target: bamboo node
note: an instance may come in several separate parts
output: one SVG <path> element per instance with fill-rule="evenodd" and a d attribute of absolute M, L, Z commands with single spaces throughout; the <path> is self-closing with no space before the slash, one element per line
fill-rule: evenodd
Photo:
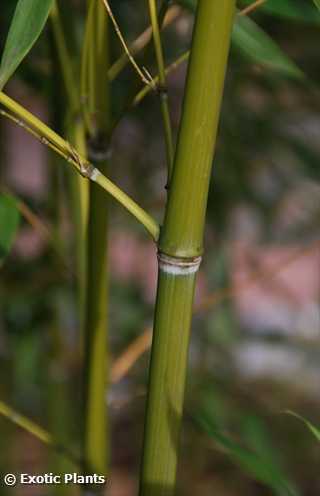
<path fill-rule="evenodd" d="M 110 160 L 112 155 L 112 151 L 107 141 L 103 135 L 99 135 L 95 137 L 88 140 L 88 156 L 89 160 L 97 163 L 100 162 L 104 162 Z"/>
<path fill-rule="evenodd" d="M 195 273 L 198 271 L 202 260 L 202 257 L 183 258 L 165 255 L 164 253 L 158 252 L 158 257 L 159 269 L 164 272 L 174 275 L 187 275 Z"/>

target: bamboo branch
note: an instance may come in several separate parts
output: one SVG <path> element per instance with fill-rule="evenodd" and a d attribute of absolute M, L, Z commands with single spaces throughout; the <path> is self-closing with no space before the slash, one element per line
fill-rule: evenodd
<path fill-rule="evenodd" d="M 51 434 L 40 426 L 35 422 L 31 420 L 27 417 L 21 414 L 12 408 L 2 401 L 0 401 L 0 415 L 1 415 L 14 424 L 30 434 L 45 444 L 50 446 L 64 455 L 77 466 L 80 467 L 80 463 L 76 456 L 67 448 L 63 446 L 54 439 Z"/>
<path fill-rule="evenodd" d="M 256 1 L 244 8 L 238 13 L 238 15 L 243 16 L 247 15 L 250 13 L 251 13 L 264 4 L 267 0 L 256 0 Z"/>
<path fill-rule="evenodd" d="M 22 199 L 6 188 L 1 188 L 0 190 L 14 197 L 17 203 L 17 208 L 21 214 L 34 230 L 38 233 L 42 240 L 50 245 L 62 267 L 61 266 L 61 271 L 63 268 L 63 275 L 66 276 L 66 269 L 68 275 L 74 276 L 71 268 L 68 264 L 63 255 L 59 242 L 57 238 L 53 233 L 49 226 L 25 203 Z M 1 109 L 0 114 L 1 116 Z"/>
<path fill-rule="evenodd" d="M 159 226 L 155 220 L 133 200 L 124 192 L 105 176 L 95 167 L 83 157 L 65 140 L 40 120 L 12 99 L 2 92 L 0 92 L 0 103 L 12 113 L 13 115 L 7 113 L 3 114 L 25 129 L 41 142 L 52 149 L 61 156 L 76 169 L 76 171 L 84 177 L 95 182 L 114 198 L 136 218 L 146 229 L 156 242 L 159 235 Z"/>
<path fill-rule="evenodd" d="M 165 75 L 167 76 L 176 70 L 183 62 L 187 61 L 190 55 L 190 51 L 188 50 L 181 55 L 173 62 L 165 68 Z M 151 90 L 150 86 L 144 86 L 137 94 L 134 98 L 131 104 L 132 107 L 135 107 L 140 104 L 143 99 L 149 94 Z M 239 16 L 243 16 L 247 15 L 255 10 L 264 4 L 266 0 L 260 0 L 255 2 L 249 6 L 239 11 L 237 15 Z M 153 78 L 153 84 L 156 88 L 159 83 L 160 76 L 159 74 Z"/>
<path fill-rule="evenodd" d="M 108 0 L 100 0 L 102 1 L 113 24 L 115 31 L 126 54 L 130 62 L 137 73 L 143 82 L 147 85 L 154 89 L 153 86 L 153 81 L 151 76 L 148 70 L 144 67 L 141 69 L 135 60 L 122 34 L 119 26 L 114 16 Z"/>
<path fill-rule="evenodd" d="M 159 83 L 157 86 L 161 104 L 161 110 L 164 130 L 166 147 L 167 165 L 168 174 L 167 187 L 168 187 L 172 171 L 174 155 L 174 147 L 172 129 L 169 109 L 167 87 L 165 67 L 164 57 L 159 25 L 157 7 L 155 0 L 149 0 L 149 10 L 153 34 L 154 44 L 158 69 L 159 75 Z"/>
<path fill-rule="evenodd" d="M 129 46 L 129 50 L 132 56 L 134 56 L 144 49 L 148 45 L 152 38 L 152 26 L 150 26 L 144 30 Z M 127 65 L 130 61 L 126 53 L 124 53 L 119 59 L 115 61 L 108 71 L 108 75 L 111 82 L 116 79 L 116 78 Z M 163 28 L 165 28 L 174 22 L 181 13 L 181 7 L 175 5 L 175 6 L 170 7 L 165 16 L 163 22 Z"/>

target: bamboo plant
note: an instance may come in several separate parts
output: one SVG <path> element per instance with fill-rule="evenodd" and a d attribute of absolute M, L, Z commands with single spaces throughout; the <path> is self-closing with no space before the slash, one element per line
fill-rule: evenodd
<path fill-rule="evenodd" d="M 175 492 L 180 427 L 182 419 L 190 332 L 195 284 L 203 252 L 203 240 L 207 199 L 235 9 L 235 0 L 198 0 L 181 121 L 175 150 L 171 121 L 166 78 L 170 68 L 166 68 L 161 36 L 162 21 L 169 2 L 165 0 L 159 12 L 155 0 L 148 0 L 155 55 L 159 75 L 154 78 L 139 67 L 126 44 L 107 0 L 88 0 L 81 58 L 81 85 L 72 92 L 77 80 L 70 72 L 70 61 L 65 48 L 54 2 L 48 0 L 20 1 L 8 38 L 0 70 L 0 88 L 1 90 L 38 37 L 52 8 L 57 47 L 62 63 L 65 87 L 76 118 L 72 123 L 74 139 L 66 140 L 2 91 L 0 93 L 1 114 L 18 124 L 66 160 L 81 177 L 82 185 L 89 180 L 88 209 L 81 219 L 82 239 L 82 288 L 81 308 L 83 327 L 82 344 L 84 367 L 84 409 L 82 451 L 83 469 L 88 473 L 106 474 L 109 461 L 109 434 L 106 401 L 108 379 L 107 316 L 107 251 L 108 199 L 110 195 L 130 212 L 147 231 L 157 246 L 158 254 L 158 284 L 156 300 L 140 483 L 140 496 L 173 496 Z M 119 64 L 110 67 L 109 29 L 112 22 L 125 51 L 127 63 L 131 63 L 145 85 L 131 104 L 136 106 L 147 93 L 153 91 L 159 95 L 164 130 L 168 175 L 168 196 L 162 229 L 156 220 L 123 191 L 108 179 L 108 148 L 112 127 L 110 81 L 125 64 L 122 57 Z M 30 15 L 35 25 L 28 32 L 28 37 L 24 34 L 26 13 Z M 32 429 L 54 445 L 53 440 L 32 424 Z M 188 58 L 189 54 L 184 54 L 175 65 Z M 21 50 L 15 53 L 14 48 L 19 41 Z"/>

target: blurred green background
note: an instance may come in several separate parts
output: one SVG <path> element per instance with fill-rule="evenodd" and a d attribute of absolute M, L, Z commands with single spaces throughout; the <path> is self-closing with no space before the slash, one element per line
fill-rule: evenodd
<path fill-rule="evenodd" d="M 311 0 L 269 0 L 248 17 L 239 17 L 234 32 L 209 199 L 204 259 L 198 282 L 191 345 L 180 467 L 178 495 L 229 496 L 297 495 L 316 496 L 320 494 L 319 462 L 320 443 L 300 420 L 284 412 L 290 409 L 320 426 L 320 309 L 320 166 L 320 61 L 319 56 L 320 14 Z M 80 404 L 79 327 L 76 311 L 74 228 L 71 217 L 67 166 L 23 130 L 2 118 L 0 122 L 1 193 L 8 192 L 17 200 L 21 217 L 13 248 L 1 267 L 0 292 L 0 398 L 37 422 L 76 451 L 79 443 Z M 113 116 L 117 123 L 111 141 L 110 177 L 161 221 L 165 203 L 165 152 L 158 97 L 150 93 L 137 108 L 121 114 L 142 84 L 130 66 L 112 84 Z M 111 201 L 110 264 L 110 337 L 113 363 L 152 323 L 156 278 L 156 249 L 125 210 Z M 112 426 L 112 463 L 107 491 L 111 496 L 130 496 L 136 493 L 141 450 L 149 351 L 144 351 L 121 379 L 113 382 L 108 399 Z M 68 115 L 50 23 L 6 89 L 8 93 L 63 134 Z M 0 421 L 0 473 L 73 471 L 71 463 L 2 417 Z M 173 61 L 190 46 L 195 1 L 187 0 L 163 36 L 167 64 Z M 122 0 L 111 4 L 127 40 L 132 41 L 149 25 L 145 0 Z M 86 1 L 73 1 L 61 5 L 70 50 L 76 62 L 81 45 Z M 183 64 L 169 75 L 169 99 L 175 135 L 178 127 L 187 65 Z M 76 488 L 27 488 L 1 489 L 1 494 L 76 494 Z M 0 16 L 0 45 L 2 50 L 16 1 L 2 0 Z M 153 74 L 157 73 L 152 48 L 136 57 Z M 112 61 L 122 54 L 118 40 L 112 32 Z M 250 3 L 239 1 L 239 9 Z"/>

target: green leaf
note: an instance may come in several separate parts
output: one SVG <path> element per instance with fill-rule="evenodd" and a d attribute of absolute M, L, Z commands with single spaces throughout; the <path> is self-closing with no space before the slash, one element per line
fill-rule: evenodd
<path fill-rule="evenodd" d="M 286 413 L 302 421 L 319 442 L 320 442 L 320 429 L 316 427 L 310 422 L 303 417 L 298 414 L 295 413 L 295 412 L 288 410 L 284 413 Z"/>
<path fill-rule="evenodd" d="M 16 200 L 12 196 L 5 194 L 1 194 L 0 197 L 0 267 L 8 254 L 10 250 L 16 234 L 17 229 L 19 224 L 20 216 L 18 209 Z"/>
<path fill-rule="evenodd" d="M 293 21 L 297 21 L 302 22 L 319 24 L 320 20 L 318 15 L 311 3 L 303 2 L 300 0 L 266 0 L 266 2 L 257 8 L 257 12 L 263 12 L 270 15 Z M 244 0 L 243 3 L 247 4 L 247 5 L 251 4 L 253 0 Z M 320 0 L 314 0 L 314 3 L 320 5 Z"/>
<path fill-rule="evenodd" d="M 320 0 L 313 0 L 315 5 L 316 5 L 316 6 L 320 11 Z"/>
<path fill-rule="evenodd" d="M 19 0 L 17 4 L 6 41 L 0 67 L 0 91 L 2 89 L 21 62 L 30 50 L 42 31 L 48 17 L 53 0 Z"/>
<path fill-rule="evenodd" d="M 304 79 L 304 74 L 297 66 L 283 51 L 275 41 L 264 31 L 257 25 L 257 23 L 247 16 L 242 16 L 236 15 L 232 36 L 232 40 L 233 46 L 241 52 L 247 59 L 268 69 L 287 77 L 298 79 Z M 179 0 L 180 4 L 194 12 L 196 11 L 197 0 Z"/>
<path fill-rule="evenodd" d="M 283 75 L 297 79 L 304 79 L 304 74 L 288 56 L 283 52 L 276 42 L 257 25 L 253 20 L 246 16 L 238 16 L 234 26 L 232 38 L 233 44 L 248 58 L 252 61 Z"/>
<path fill-rule="evenodd" d="M 291 482 L 285 476 L 276 460 L 271 459 L 269 446 L 265 453 L 261 442 L 258 448 L 247 439 L 242 439 L 241 442 L 236 441 L 229 436 L 219 427 L 215 423 L 211 413 L 207 411 L 203 411 L 194 418 L 196 422 L 223 450 L 227 454 L 246 472 L 256 480 L 264 484 L 273 490 L 273 493 L 278 496 L 298 496 L 299 494 L 297 490 Z"/>

